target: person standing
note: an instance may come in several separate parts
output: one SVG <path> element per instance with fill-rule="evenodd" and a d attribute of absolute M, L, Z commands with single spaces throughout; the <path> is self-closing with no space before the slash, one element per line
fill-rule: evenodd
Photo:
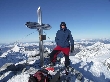
<path fill-rule="evenodd" d="M 68 28 L 67 30 L 66 23 L 65 22 L 61 22 L 60 26 L 60 30 L 57 31 L 55 39 L 56 45 L 57 45 L 50 54 L 50 64 L 54 66 L 56 61 L 57 55 L 62 51 L 65 57 L 65 67 L 68 67 L 70 64 L 69 58 L 69 54 L 70 50 L 72 53 L 74 49 L 74 41 L 70 30 Z"/>

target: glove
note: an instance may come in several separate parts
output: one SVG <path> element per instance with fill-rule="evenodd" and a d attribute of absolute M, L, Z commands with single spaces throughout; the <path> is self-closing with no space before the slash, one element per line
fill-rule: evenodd
<path fill-rule="evenodd" d="M 71 45 L 71 54 L 74 50 L 74 45 Z"/>

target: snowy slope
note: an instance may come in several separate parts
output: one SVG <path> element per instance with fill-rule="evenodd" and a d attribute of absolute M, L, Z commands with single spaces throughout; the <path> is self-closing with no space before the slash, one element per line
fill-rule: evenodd
<path fill-rule="evenodd" d="M 82 82 L 109 82 L 110 80 L 110 69 L 109 71 L 110 63 L 110 45 L 108 42 L 107 44 L 102 42 L 102 40 L 100 41 L 95 41 L 97 42 L 90 40 L 80 40 L 82 41 L 75 42 L 75 51 L 72 53 L 70 53 L 70 57 L 71 63 L 72 66 L 83 74 L 85 78 L 84 79 Z M 39 56 L 36 56 L 36 54 L 39 54 L 38 45 L 38 43 L 20 43 L 20 44 L 13 45 L 15 44 L 7 45 L 1 45 L 0 49 L 1 48 L 2 49 L 0 52 L 1 52 L 0 59 L 0 82 L 4 82 L 2 81 L 9 82 L 28 82 L 28 80 L 29 74 L 33 74 L 34 73 L 39 69 L 40 69 L 38 65 L 39 63 Z M 45 50 L 46 50 L 50 53 L 52 49 L 56 46 L 55 43 L 45 42 L 44 45 Z M 62 57 L 61 62 L 64 62 L 64 58 L 63 59 Z M 9 64 L 10 68 L 10 69 L 7 67 Z M 13 71 L 9 70 L 12 69 L 15 71 Z M 107 40 L 109 43 L 108 39 Z M 25 69 L 26 67 L 26 71 Z M 14 70 L 15 68 L 16 70 Z M 74 82 L 74 80 L 72 81 Z"/>
<path fill-rule="evenodd" d="M 107 79 L 107 82 L 110 78 L 110 73 L 108 69 L 109 69 L 107 64 L 110 63 L 110 59 L 109 61 L 110 57 L 110 44 L 106 44 L 99 42 L 96 43 L 91 46 L 88 46 L 84 48 L 78 53 L 74 56 L 81 60 L 84 62 L 80 63 L 81 65 L 80 67 L 84 69 L 86 71 L 88 71 L 92 74 L 89 75 L 90 77 L 91 75 L 95 77 L 91 77 L 90 79 L 97 82 L 106 82 Z M 89 73 L 87 75 L 84 73 L 86 77 L 87 76 L 89 78 L 88 76 Z M 83 72 L 85 71 L 83 71 L 81 71 Z"/>

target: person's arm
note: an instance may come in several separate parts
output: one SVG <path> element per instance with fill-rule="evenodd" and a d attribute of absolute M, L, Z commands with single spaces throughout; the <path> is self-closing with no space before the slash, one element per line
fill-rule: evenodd
<path fill-rule="evenodd" d="M 71 45 L 71 52 L 73 52 L 74 48 L 74 42 L 70 29 L 69 31 L 69 38 Z"/>
<path fill-rule="evenodd" d="M 55 39 L 56 44 L 58 45 L 58 39 L 59 41 L 58 36 L 58 31 L 57 31 Z"/>
<path fill-rule="evenodd" d="M 70 30 L 69 31 L 69 38 L 71 45 L 74 45 L 74 41 Z"/>

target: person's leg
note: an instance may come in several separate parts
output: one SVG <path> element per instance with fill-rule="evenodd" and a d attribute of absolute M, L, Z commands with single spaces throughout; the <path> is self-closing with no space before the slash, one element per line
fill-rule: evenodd
<path fill-rule="evenodd" d="M 65 67 L 67 67 L 71 64 L 70 63 L 69 55 L 64 54 L 65 58 Z"/>
<path fill-rule="evenodd" d="M 69 56 L 70 48 L 68 47 L 66 48 L 62 48 L 62 51 L 65 57 L 65 67 L 69 66 L 70 65 L 70 61 Z"/>
<path fill-rule="evenodd" d="M 57 56 L 61 51 L 61 47 L 60 46 L 56 46 L 52 52 L 50 54 L 50 62 L 55 63 L 56 61 Z"/>
<path fill-rule="evenodd" d="M 53 50 L 50 54 L 50 61 L 54 63 L 55 62 L 56 62 L 57 55 L 60 53 L 60 50 Z"/>

